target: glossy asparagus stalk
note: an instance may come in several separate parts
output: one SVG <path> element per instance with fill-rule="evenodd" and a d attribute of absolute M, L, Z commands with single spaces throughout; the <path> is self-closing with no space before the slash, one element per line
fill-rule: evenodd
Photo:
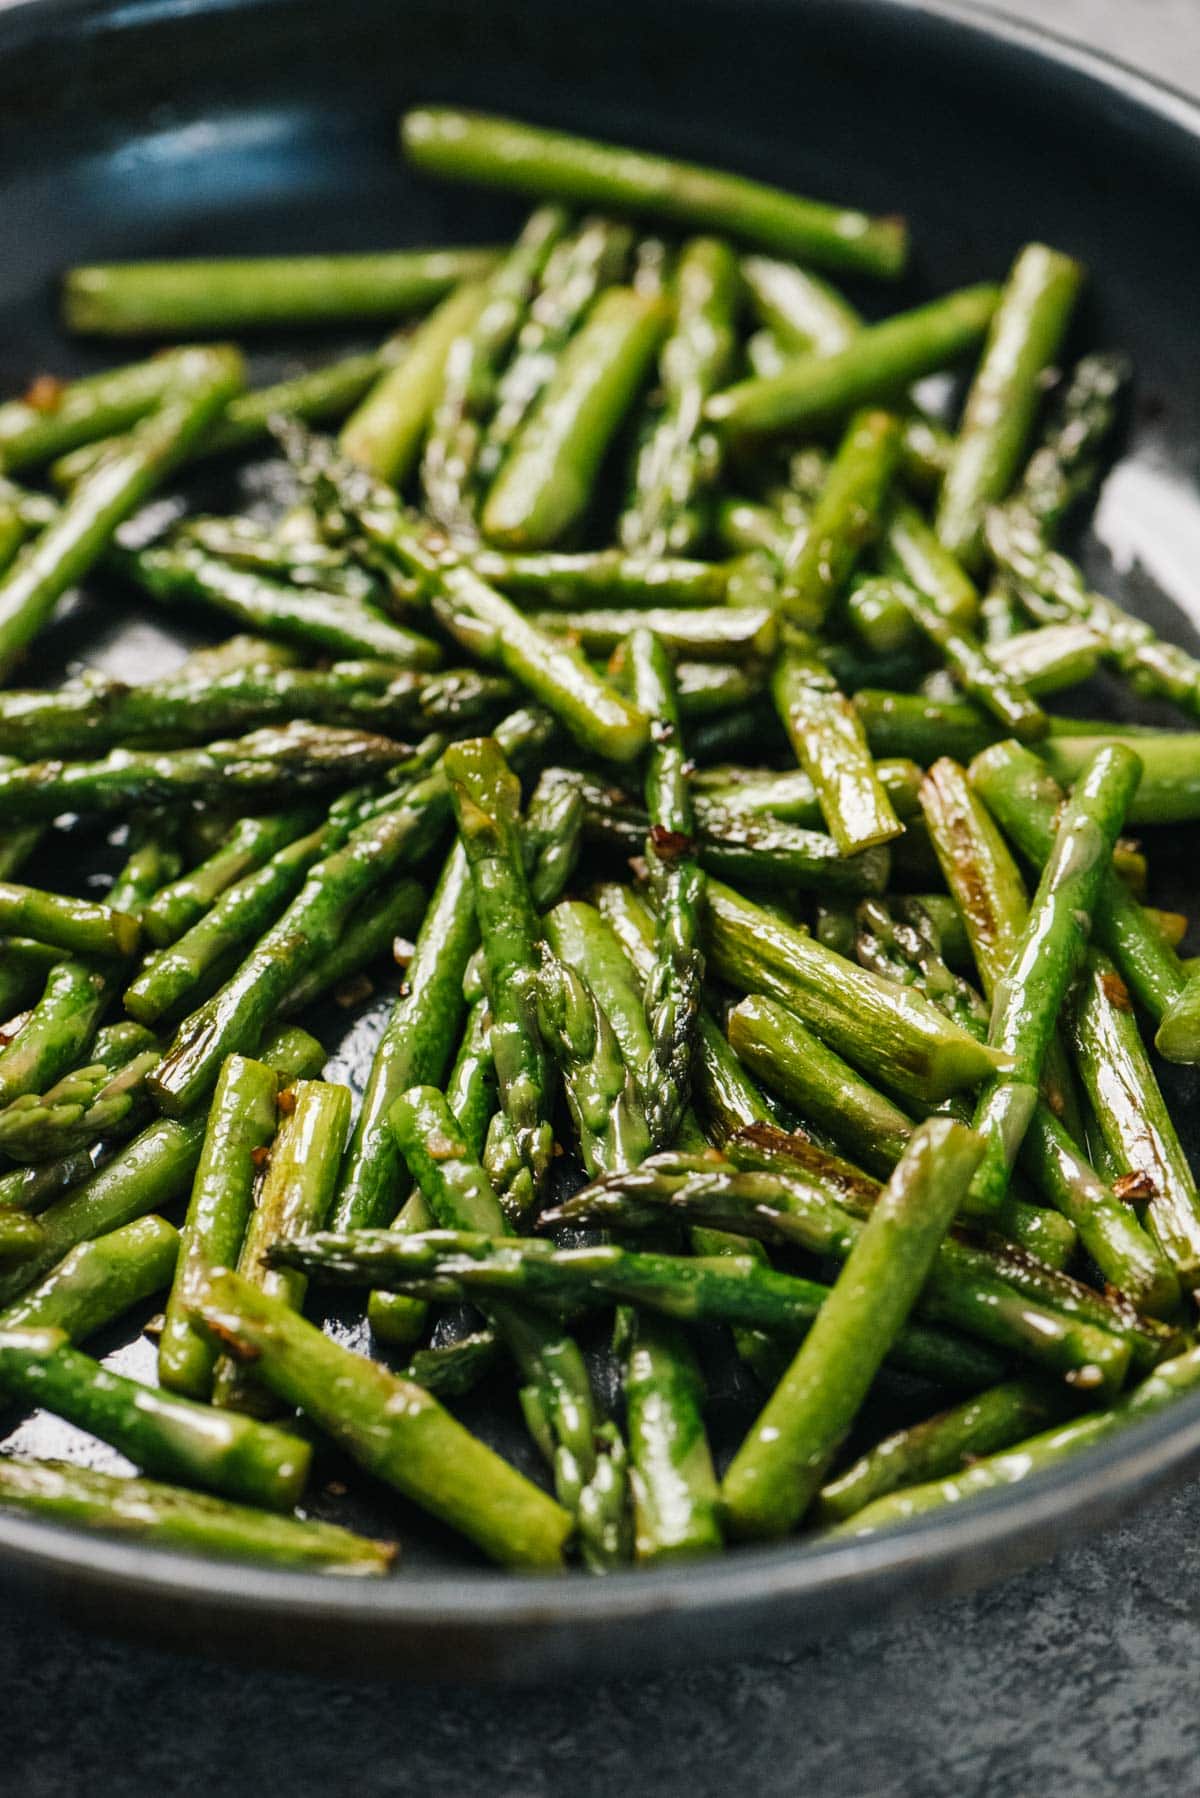
<path fill-rule="evenodd" d="M 722 1483 L 722 1505 L 731 1531 L 744 1538 L 780 1535 L 800 1519 L 818 1488 L 826 1467 L 863 1401 L 893 1338 L 906 1320 L 983 1151 L 973 1134 L 947 1119 L 924 1124 L 915 1135 L 798 1354 L 736 1455 Z"/>
<path fill-rule="evenodd" d="M 982 559 L 985 508 L 1005 497 L 1016 474 L 1040 402 L 1045 374 L 1059 353 L 1084 277 L 1084 269 L 1073 259 L 1036 242 L 1022 249 L 1012 266 L 991 324 L 983 355 L 968 394 L 954 451 L 942 487 L 936 524 L 939 539 L 972 570 Z"/>
<path fill-rule="evenodd" d="M 693 228 L 723 231 L 776 253 L 820 266 L 891 277 L 903 271 L 908 241 L 903 220 L 877 217 L 801 198 L 748 179 L 654 155 L 542 129 L 491 115 L 428 107 L 406 113 L 401 126 L 404 153 L 420 167 L 444 176 L 642 214 L 651 213 Z"/>
<path fill-rule="evenodd" d="M 153 1215 L 139 1218 L 107 1234 L 78 1244 L 42 1281 L 9 1304 L 0 1315 L 0 1330 L 53 1329 L 62 1331 L 73 1343 L 87 1339 L 169 1284 L 179 1252 L 179 1233 L 166 1220 Z"/>
<path fill-rule="evenodd" d="M 1132 1186 L 1144 1192 L 1146 1223 L 1187 1289 L 1194 1287 L 1200 1274 L 1200 1204 L 1196 1184 L 1143 1044 L 1127 989 L 1108 959 L 1095 952 L 1089 956 L 1071 1022 L 1071 1038 L 1080 1072 L 1105 1142 L 1124 1176 L 1141 1176 Z"/>
<path fill-rule="evenodd" d="M 847 1535 L 865 1535 L 903 1523 L 950 1503 L 1010 1485 L 1108 1437 L 1127 1423 L 1161 1410 L 1200 1381 L 1200 1351 L 1193 1349 L 1161 1364 L 1142 1384 L 1109 1409 L 1069 1422 L 1021 1442 L 1010 1451 L 994 1454 L 972 1464 L 962 1473 L 898 1491 L 864 1508 L 839 1527 Z"/>
<path fill-rule="evenodd" d="M 436 249 L 357 254 L 143 262 L 73 267 L 63 279 L 62 316 L 68 329 L 81 334 L 110 336 L 177 335 L 193 332 L 225 332 L 356 319 L 388 318 L 422 310 L 458 283 L 487 273 L 498 253 L 487 249 Z"/>
<path fill-rule="evenodd" d="M 820 1489 L 814 1510 L 815 1522 L 826 1527 L 842 1523 L 896 1490 L 957 1474 L 979 1460 L 1024 1440 L 1031 1432 L 1057 1421 L 1068 1412 L 1068 1401 L 1052 1390 L 1028 1381 L 1008 1381 L 968 1399 L 957 1406 L 886 1436 Z"/>
<path fill-rule="evenodd" d="M 109 562 L 149 597 L 169 609 L 207 607 L 235 620 L 238 626 L 326 656 L 390 661 L 399 668 L 429 669 L 437 666 L 441 653 L 430 639 L 395 623 L 365 599 L 265 578 L 248 569 L 238 568 L 183 542 L 131 552 L 122 550 Z"/>
<path fill-rule="evenodd" d="M 797 544 L 784 555 L 779 600 L 792 621 L 807 629 L 820 629 L 863 552 L 882 529 L 886 501 L 900 455 L 899 421 L 886 411 L 868 410 L 855 414 L 850 420 L 811 517 Z"/>
<path fill-rule="evenodd" d="M 498 379 L 549 255 L 565 233 L 569 220 L 563 206 L 547 204 L 534 210 L 502 261 L 483 284 L 481 304 L 454 335 L 444 358 L 439 389 L 431 413 L 421 461 L 421 485 L 426 513 L 447 530 L 471 538 L 476 535 L 475 506 L 478 483 L 478 461 L 484 425 L 495 403 Z M 390 472 L 375 465 L 373 470 L 387 477 Z"/>
<path fill-rule="evenodd" d="M 495 410 L 487 423 L 479 455 L 480 480 L 493 481 L 523 423 L 551 380 L 568 342 L 598 293 L 621 278 L 633 240 L 632 227 L 601 217 L 589 218 L 550 252 L 539 289 L 518 332 L 513 356 L 501 374 L 497 385 Z"/>
<path fill-rule="evenodd" d="M 681 252 L 672 284 L 676 315 L 659 357 L 661 403 L 648 419 L 648 429 L 635 461 L 632 498 L 618 523 L 618 537 L 626 548 L 653 555 L 688 552 L 702 539 L 706 526 L 706 497 L 720 465 L 715 437 L 702 423 L 703 401 L 723 383 L 732 369 L 736 345 L 736 316 L 740 287 L 737 261 L 727 242 L 714 238 L 690 239 Z"/>
<path fill-rule="evenodd" d="M 569 344 L 551 380 L 518 435 L 485 502 L 481 520 L 484 537 L 509 550 L 546 549 L 560 542 L 582 519 L 590 503 L 601 462 L 643 382 L 666 325 L 668 316 L 662 302 L 628 288 L 611 288 L 600 296 L 579 333 Z"/>
<path fill-rule="evenodd" d="M 383 776 L 406 759 L 411 751 L 404 745 L 370 732 L 297 723 L 278 729 L 264 729 L 236 739 L 179 751 L 117 751 L 96 762 L 37 761 L 0 774 L 0 820 L 46 819 L 68 810 L 83 814 L 127 810 L 134 806 L 166 805 L 224 794 L 235 800 L 320 792 Z M 107 952 L 124 953 L 117 942 L 108 942 Z"/>
<path fill-rule="evenodd" d="M 486 1238 L 463 1232 L 430 1231 L 421 1236 L 359 1230 L 345 1235 L 326 1234 L 286 1245 L 280 1256 L 318 1279 L 353 1285 L 372 1284 L 439 1298 L 504 1295 L 558 1307 L 568 1305 L 606 1306 L 616 1299 L 682 1322 L 710 1321 L 759 1327 L 789 1339 L 804 1336 L 827 1298 L 829 1287 L 775 1270 L 748 1254 L 695 1256 L 644 1253 L 608 1245 L 561 1251 L 535 1238 Z M 950 1332 L 921 1325 L 908 1325 L 894 1343 L 893 1365 L 959 1389 L 973 1390 L 1001 1377 L 1002 1362 L 994 1353 Z"/>
<path fill-rule="evenodd" d="M 968 771 L 971 784 L 1023 855 L 1037 867 L 1046 861 L 1053 841 L 1056 817 L 1063 800 L 1062 791 L 1038 758 L 1014 743 L 1001 743 L 977 756 Z M 1095 927 L 1097 943 L 1111 956 L 1134 995 L 1157 1022 L 1183 989 L 1187 979 L 1174 951 L 1113 868 L 1105 875 L 1096 904 Z"/>
<path fill-rule="evenodd" d="M 143 361 L 68 382 L 42 377 L 25 397 L 0 404 L 0 466 L 7 474 L 46 462 L 80 446 L 91 446 L 131 427 L 157 406 L 190 363 L 188 350 L 173 350 Z"/>
<path fill-rule="evenodd" d="M 179 366 L 175 383 L 154 412 L 137 424 L 127 438 L 73 492 L 68 502 L 17 556 L 0 581 L 0 667 L 7 673 L 50 617 L 59 598 L 90 570 L 106 549 L 116 529 L 147 498 L 179 462 L 243 381 L 242 359 L 232 349 L 194 350 Z"/>
<path fill-rule="evenodd" d="M 270 1148 L 260 1189 L 248 1217 L 237 1257 L 238 1274 L 279 1302 L 299 1311 L 303 1304 L 307 1282 L 297 1271 L 272 1266 L 270 1251 L 281 1242 L 323 1227 L 331 1204 L 351 1112 L 351 1096 L 348 1087 L 323 1081 L 301 1080 L 290 1088 L 280 1124 Z M 262 1415 L 271 1405 L 252 1378 L 252 1372 L 223 1359 L 217 1366 L 213 1382 L 213 1402 L 223 1409 Z M 204 1250 L 207 1267 L 192 1269 L 196 1282 L 193 1307 L 212 1267 L 223 1265 L 213 1248 L 211 1226 Z M 190 1294 L 181 1294 L 181 1308 L 186 1316 Z"/>
<path fill-rule="evenodd" d="M 397 1554 L 394 1544 L 373 1541 L 328 1523 L 296 1520 L 158 1482 L 113 1476 L 67 1463 L 7 1457 L 0 1464 L 0 1505 L 62 1523 L 190 1552 L 349 1575 L 383 1575 Z"/>
<path fill-rule="evenodd" d="M 428 1393 L 336 1343 L 237 1274 L 225 1272 L 211 1279 L 197 1311 L 198 1317 L 224 1348 L 253 1362 L 255 1375 L 284 1402 L 296 1405 L 341 1448 L 373 1474 L 465 1536 L 501 1565 L 557 1568 L 572 1527 L 571 1515 L 459 1425 Z"/>
<path fill-rule="evenodd" d="M 802 649 L 786 648 L 776 664 L 772 682 L 776 707 L 800 763 L 814 785 L 827 827 L 844 855 L 849 855 L 898 838 L 903 828 L 878 777 L 857 714 L 826 671 Z"/>
<path fill-rule="evenodd" d="M 917 1099 L 935 1103 L 962 1087 L 969 1087 L 1007 1061 L 1004 1054 L 979 1043 L 914 992 L 898 988 L 847 961 L 718 882 L 709 881 L 707 943 L 715 974 L 736 987 L 766 994 L 792 1010 L 834 1050 Z"/>
<path fill-rule="evenodd" d="M 298 1501 L 306 1481 L 312 1454 L 310 1445 L 292 1434 L 250 1419 L 213 1413 L 210 1408 L 177 1398 L 110 1371 L 69 1345 L 65 1331 L 41 1329 L 0 1331 L 0 1389 L 7 1397 L 38 1405 L 108 1442 L 142 1469 L 234 1500 L 274 1510 L 289 1510 Z"/>
<path fill-rule="evenodd" d="M 79 1243 L 105 1235 L 148 1214 L 166 1210 L 187 1193 L 202 1148 L 206 1119 L 201 1115 L 180 1123 L 173 1119 L 159 1118 L 40 1214 L 46 1240 L 38 1253 L 21 1267 L 0 1278 L 0 1305 L 5 1305 L 39 1280 Z M 293 1025 L 273 1033 L 262 1046 L 262 1061 L 286 1077 L 310 1077 L 320 1072 L 326 1053 L 316 1039 Z"/>
<path fill-rule="evenodd" d="M 997 1207 L 1036 1103 L 1042 1064 L 1069 987 L 1081 963 L 1103 881 L 1110 873 L 1112 849 L 1141 769 L 1134 753 L 1120 745 L 1100 751 L 1079 780 L 1058 822 L 1055 840 L 1012 957 L 994 987 L 989 1043 L 1011 1058 L 1009 1067 L 986 1084 L 977 1103 L 974 1124 L 987 1143 L 985 1157 L 971 1187 L 971 1209 L 983 1216 Z"/>
<path fill-rule="evenodd" d="M 889 401 L 918 379 L 950 364 L 981 341 L 996 308 L 998 289 L 985 285 L 964 289 L 860 331 L 845 348 L 828 356 L 810 355 L 789 361 L 777 376 L 743 381 L 709 400 L 706 415 L 728 433 L 765 435 L 815 429 L 847 415 L 858 407 Z"/>
<path fill-rule="evenodd" d="M 492 1012 L 492 1042 L 502 1103 L 521 1165 L 502 1194 L 518 1213 L 528 1208 L 539 1193 L 547 1175 L 553 1146 L 551 1075 L 536 1009 L 539 925 L 529 896 L 519 835 L 520 789 L 494 739 L 480 739 L 454 745 L 446 752 L 445 765 L 461 841 L 471 872 L 477 917 L 487 966 L 488 994 Z"/>
<path fill-rule="evenodd" d="M 190 1315 L 211 1269 L 236 1264 L 253 1206 L 259 1166 L 276 1132 L 278 1076 L 262 1063 L 232 1054 L 222 1069 L 210 1111 L 190 1197 L 178 1261 L 159 1340 L 158 1369 L 160 1382 L 169 1389 L 203 1401 L 211 1396 L 216 1353 L 210 1341 L 194 1328 Z"/>
<path fill-rule="evenodd" d="M 575 552 L 545 551 L 525 554 L 482 548 L 471 553 L 471 565 L 481 578 L 503 591 L 544 606 L 570 610 L 595 606 L 714 607 L 724 603 L 728 585 L 728 564 L 691 560 L 679 555 L 658 557 L 616 549 Z"/>

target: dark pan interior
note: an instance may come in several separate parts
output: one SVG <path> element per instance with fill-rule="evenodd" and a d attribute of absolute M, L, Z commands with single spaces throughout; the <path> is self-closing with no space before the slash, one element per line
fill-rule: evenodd
<path fill-rule="evenodd" d="M 868 310 L 886 310 L 961 282 L 1000 277 L 1018 244 L 1039 236 L 1082 257 L 1094 271 L 1078 341 L 1131 348 L 1139 367 L 1138 401 L 1127 443 L 1082 546 L 1091 575 L 1193 647 L 1200 603 L 1200 504 L 1195 485 L 1200 376 L 1194 345 L 1200 118 L 1186 102 L 1053 43 L 955 10 L 867 0 L 611 0 L 585 9 L 544 0 L 193 0 L 189 5 L 28 0 L 0 14 L 0 388 L 18 391 L 37 370 L 85 371 L 121 352 L 66 342 L 54 327 L 54 278 L 66 262 L 142 256 L 380 247 L 503 238 L 521 214 L 509 201 L 412 178 L 394 156 L 396 113 L 416 99 L 453 99 L 708 160 L 817 194 L 911 215 L 918 252 L 904 288 L 855 293 Z M 358 1484 L 320 1495 L 321 1513 L 403 1535 L 405 1570 L 377 1588 L 205 1563 L 0 1518 L 0 1573 L 84 1620 L 202 1647 L 322 1666 L 509 1678 L 745 1651 L 1004 1572 L 1104 1518 L 1200 1452 L 1200 1404 L 1184 1406 L 1052 1478 L 871 1545 L 746 1551 L 688 1569 L 596 1581 L 524 1581 L 488 1572 L 413 1515 Z M 81 658 L 135 679 L 170 664 L 188 638 L 98 590 L 75 603 L 47 637 L 38 678 Z M 332 1076 L 361 1085 L 387 993 L 356 1015 L 328 1014 L 324 1036 L 338 1048 Z M 1156 898 L 1185 908 L 1193 886 L 1191 841 L 1150 841 Z M 12 1428 L 7 1444 L 110 1463 L 88 1438 L 44 1418 Z M 349 340 L 336 334 L 254 345 L 256 377 L 343 349 Z M 279 475 L 270 466 L 215 480 L 204 503 L 269 498 Z M 491 1393 L 467 1415 L 516 1459 L 528 1458 L 520 1430 Z M 753 1397 L 718 1368 L 713 1428 L 733 1441 Z M 1171 1069 L 1168 1093 L 1187 1125 L 1194 1114 L 1195 1079 Z M 127 1332 L 115 1364 L 149 1370 L 150 1345 Z"/>

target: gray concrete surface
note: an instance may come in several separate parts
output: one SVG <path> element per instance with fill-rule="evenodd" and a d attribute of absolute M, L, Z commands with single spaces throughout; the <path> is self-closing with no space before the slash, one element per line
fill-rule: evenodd
<path fill-rule="evenodd" d="M 0 1791 L 14 1798 L 177 1798 L 213 1790 L 229 1797 L 278 1791 L 300 1798 L 444 1792 L 500 1798 L 621 1798 L 644 1794 L 846 1798 L 1014 1798 L 1104 1798 L 1116 1792 L 1199 1791 L 1200 1487 L 1153 1503 L 1115 1533 L 997 1589 L 932 1608 L 897 1625 L 862 1631 L 774 1659 L 572 1691 L 488 1693 L 341 1684 L 206 1666 L 45 1628 L 27 1634 L 18 1615 L 0 1616 Z M 1098 45 L 1193 91 L 1200 91 L 1200 0 L 1027 0 L 1006 8 Z"/>

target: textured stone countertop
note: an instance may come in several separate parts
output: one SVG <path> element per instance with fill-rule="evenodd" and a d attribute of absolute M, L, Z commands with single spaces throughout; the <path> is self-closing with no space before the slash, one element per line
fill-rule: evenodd
<path fill-rule="evenodd" d="M 1065 1798 L 1198 1790 L 1200 1712 L 1194 1700 L 1200 1652 L 1200 1486 L 1153 1502 L 1117 1531 L 991 1591 L 934 1606 L 887 1628 L 862 1630 L 786 1656 L 572 1691 L 490 1692 L 351 1684 L 214 1667 L 44 1627 L 32 1636 L 13 1614 L 0 1619 L 0 1790 L 14 1798 L 185 1798 L 211 1790 L 231 1797 L 280 1790 L 294 1798 L 445 1792 L 501 1798 L 623 1798 L 641 1793 L 840 1798 L 1022 1798 L 1041 1791 Z M 1200 0 L 1009 0 L 1005 9 L 1107 50 L 1192 92 L 1200 91 Z"/>

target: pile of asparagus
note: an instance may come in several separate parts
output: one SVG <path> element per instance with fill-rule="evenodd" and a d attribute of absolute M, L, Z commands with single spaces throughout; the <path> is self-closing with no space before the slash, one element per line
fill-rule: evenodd
<path fill-rule="evenodd" d="M 1200 972 L 1177 954 L 1186 920 L 1146 903 L 1147 861 L 1125 828 L 1200 818 L 1200 735 L 1049 714 L 1042 702 L 1104 671 L 1195 716 L 1200 663 L 1092 588 L 1057 540 L 1101 473 L 1130 373 L 1121 355 L 1093 354 L 1059 373 L 1084 270 L 1068 254 L 1029 244 L 1006 277 L 868 323 L 824 275 L 890 280 L 905 267 L 906 227 L 713 172 L 476 115 L 421 109 L 402 121 L 403 151 L 422 170 L 514 190 L 538 202 L 509 249 L 80 268 L 65 278 L 65 324 L 90 336 L 180 339 L 424 314 L 372 351 L 248 392 L 239 351 L 202 341 L 66 384 L 43 378 L 0 410 L 0 668 L 34 672 L 40 633 L 76 585 L 243 632 L 142 686 L 88 674 L 0 698 L 0 1389 L 16 1406 L 44 1406 L 113 1445 L 137 1477 L 0 1456 L 0 1504 L 203 1550 L 371 1575 L 395 1550 L 303 1514 L 311 1460 L 329 1444 L 505 1566 L 609 1570 L 814 1526 L 862 1534 L 1024 1477 L 1200 1385 L 1191 1303 L 1200 1281 L 1200 1199 L 1148 1053 L 1200 1063 Z M 154 534 L 144 504 L 193 464 L 281 444 L 295 474 L 290 511 L 218 518 L 177 506 Z M 357 1108 L 301 1020 L 330 995 L 351 1006 L 399 961 L 404 973 Z M 546 1477 L 531 1479 L 464 1427 L 450 1407 L 476 1388 L 516 1397 Z M 159 1294 L 157 1388 L 115 1374 L 78 1347 Z M 727 1338 L 749 1427 L 719 1476 L 707 1437 L 708 1380 Z M 353 1287 L 372 1332 L 367 1355 L 319 1326 L 318 1286 Z M 966 397 L 954 426 L 919 406 L 919 382 L 961 369 Z M 100 904 L 92 855 L 116 823 L 127 860 Z M 76 869 L 75 894 L 36 884 L 48 855 Z"/>

